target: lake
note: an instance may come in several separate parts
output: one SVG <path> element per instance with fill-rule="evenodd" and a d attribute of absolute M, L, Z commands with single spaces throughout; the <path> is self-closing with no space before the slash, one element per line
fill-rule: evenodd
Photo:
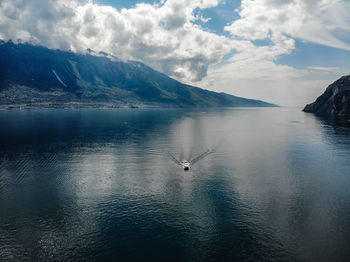
<path fill-rule="evenodd" d="M 228 109 L 74 109 L 26 110 L 0 111 L 0 261 L 23 261 L 204 261 L 349 261 L 350 255 L 350 122 L 332 122 L 303 112 L 298 108 L 232 108 Z M 191 166 L 186 173 L 168 154 L 172 154 L 180 161 L 193 159 L 208 149 L 215 150 Z"/>

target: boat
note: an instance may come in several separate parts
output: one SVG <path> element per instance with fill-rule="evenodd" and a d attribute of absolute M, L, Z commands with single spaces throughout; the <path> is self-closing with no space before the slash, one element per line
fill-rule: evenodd
<path fill-rule="evenodd" d="M 182 166 L 184 170 L 184 171 L 188 171 L 190 167 L 190 162 L 189 162 L 185 160 L 185 161 L 182 162 Z"/>

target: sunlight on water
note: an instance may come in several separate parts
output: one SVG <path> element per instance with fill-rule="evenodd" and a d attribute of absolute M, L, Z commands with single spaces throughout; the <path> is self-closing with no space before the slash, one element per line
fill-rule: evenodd
<path fill-rule="evenodd" d="M 133 110 L 46 110 L 0 111 L 0 260 L 95 260 L 114 260 L 117 256 L 120 260 L 175 261 L 183 260 L 262 261 L 348 261 L 350 241 L 350 123 L 333 125 L 328 121 L 303 113 L 299 109 L 277 108 L 237 108 L 208 110 L 161 109 Z M 180 161 L 192 159 L 209 149 L 216 151 L 197 162 L 186 172 L 169 157 L 170 152 Z"/>

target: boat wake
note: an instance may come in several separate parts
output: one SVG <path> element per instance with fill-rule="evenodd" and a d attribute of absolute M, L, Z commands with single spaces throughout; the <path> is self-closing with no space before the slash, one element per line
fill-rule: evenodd
<path fill-rule="evenodd" d="M 204 158 L 210 154 L 216 152 L 212 149 L 207 149 L 206 151 L 198 155 L 192 159 L 190 160 L 184 160 L 182 161 L 177 159 L 174 155 L 169 152 L 168 153 L 170 157 L 177 165 L 182 166 L 182 167 L 185 171 L 189 170 L 192 165 Z"/>

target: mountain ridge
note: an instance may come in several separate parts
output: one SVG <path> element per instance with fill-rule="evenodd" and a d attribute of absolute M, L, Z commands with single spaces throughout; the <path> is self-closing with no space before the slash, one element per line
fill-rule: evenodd
<path fill-rule="evenodd" d="M 49 49 L 45 47 L 28 44 L 16 44 L 11 41 L 7 42 L 1 41 L 0 46 L 0 105 L 4 106 L 25 105 L 29 107 L 149 107 L 223 107 L 246 106 L 277 106 L 263 101 L 238 97 L 224 93 L 219 93 L 184 84 L 152 69 L 143 63 L 135 61 L 124 62 L 115 57 L 110 57 L 107 53 L 99 52 L 97 56 L 90 50 L 87 54 L 82 54 L 65 51 Z"/>

